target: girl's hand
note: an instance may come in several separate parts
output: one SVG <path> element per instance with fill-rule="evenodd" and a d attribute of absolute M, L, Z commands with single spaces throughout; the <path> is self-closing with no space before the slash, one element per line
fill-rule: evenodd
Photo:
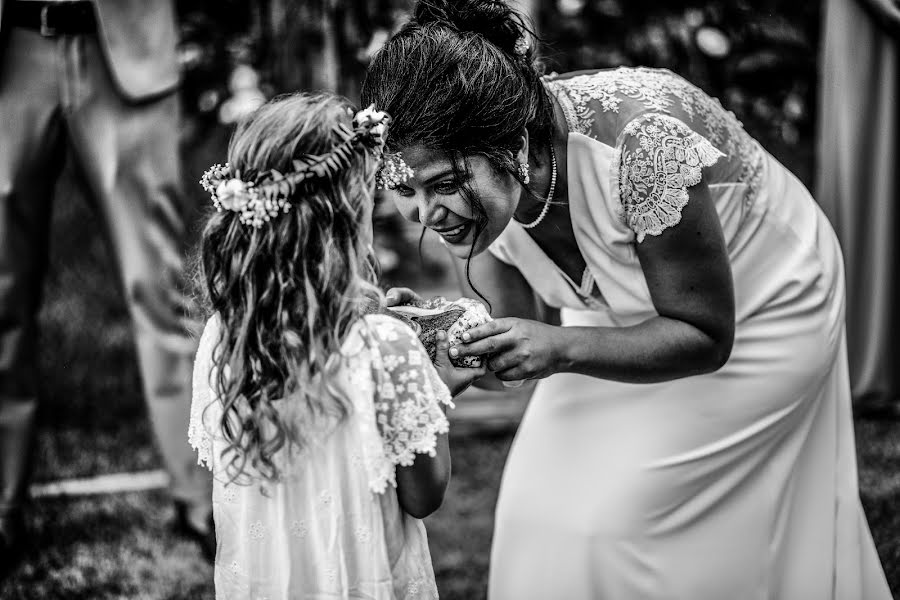
<path fill-rule="evenodd" d="M 560 328 L 535 321 L 510 317 L 497 319 L 469 330 L 462 335 L 464 342 L 450 351 L 452 356 L 470 356 L 477 355 L 486 357 L 485 364 L 500 380 L 509 381 L 544 378 L 563 369 L 565 365 L 564 341 L 561 339 Z"/>
<path fill-rule="evenodd" d="M 404 287 L 392 287 L 385 293 L 386 306 L 389 307 L 414 303 L 422 300 L 418 294 L 412 290 Z"/>
<path fill-rule="evenodd" d="M 434 365 L 439 375 L 447 386 L 454 397 L 461 393 L 470 386 L 473 382 L 487 374 L 484 366 L 475 368 L 463 367 L 456 367 L 451 363 L 449 352 L 450 347 L 448 337 L 445 331 L 439 331 L 437 335 L 436 356 Z"/>

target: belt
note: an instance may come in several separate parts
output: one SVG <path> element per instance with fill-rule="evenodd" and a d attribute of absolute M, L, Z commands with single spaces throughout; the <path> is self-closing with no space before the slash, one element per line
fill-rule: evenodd
<path fill-rule="evenodd" d="M 15 26 L 35 30 L 45 37 L 52 37 L 62 35 L 90 34 L 96 32 L 97 28 L 93 2 L 86 0 L 77 0 L 61 2 L 45 2 L 33 0 L 17 1 L 7 2 L 3 17 L 4 24 L 8 22 Z"/>

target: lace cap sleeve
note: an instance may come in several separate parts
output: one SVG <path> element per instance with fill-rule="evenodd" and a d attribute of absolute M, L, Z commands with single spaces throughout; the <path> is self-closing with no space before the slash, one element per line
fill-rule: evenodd
<path fill-rule="evenodd" d="M 214 376 L 213 351 L 218 341 L 219 333 L 218 317 L 214 316 L 207 321 L 200 340 L 194 364 L 192 384 L 192 399 L 188 432 L 188 442 L 198 455 L 198 464 L 204 465 L 212 471 L 212 435 L 204 421 L 206 410 L 216 399 L 211 383 Z"/>
<path fill-rule="evenodd" d="M 448 432 L 449 423 L 440 405 L 454 407 L 450 391 L 439 377 L 424 348 L 414 332 L 399 320 L 380 315 L 368 317 L 371 352 L 371 363 L 374 385 L 374 417 L 383 452 L 380 460 L 370 462 L 370 489 L 382 494 L 388 483 L 396 487 L 395 466 L 412 466 L 416 454 L 435 455 L 437 436 Z"/>
<path fill-rule="evenodd" d="M 702 168 L 715 164 L 719 158 L 726 156 L 704 137 L 677 118 L 660 114 L 645 114 L 630 121 L 622 131 L 616 145 L 616 156 L 613 162 L 613 187 L 618 186 L 618 194 L 625 222 L 635 232 L 638 243 L 648 235 L 657 235 L 680 222 L 682 209 L 688 202 L 688 188 L 699 183 L 702 177 Z"/>

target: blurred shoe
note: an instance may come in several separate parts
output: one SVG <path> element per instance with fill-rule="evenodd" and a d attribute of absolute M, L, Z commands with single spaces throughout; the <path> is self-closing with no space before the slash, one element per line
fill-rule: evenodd
<path fill-rule="evenodd" d="M 24 535 L 25 531 L 23 519 L 19 511 L 0 517 L 0 581 L 4 580 L 21 561 L 24 556 Z"/>
<path fill-rule="evenodd" d="M 186 503 L 176 500 L 175 505 L 176 515 L 175 528 L 178 533 L 192 540 L 198 544 L 205 559 L 212 565 L 215 559 L 217 542 L 215 532 L 213 516 L 210 510 L 205 518 L 198 519 L 191 511 L 195 509 Z"/>

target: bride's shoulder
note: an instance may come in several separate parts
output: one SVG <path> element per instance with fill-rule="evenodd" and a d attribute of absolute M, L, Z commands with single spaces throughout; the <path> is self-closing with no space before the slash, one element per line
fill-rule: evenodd
<path fill-rule="evenodd" d="M 597 87 L 622 86 L 623 91 L 632 89 L 636 85 L 650 81 L 654 81 L 662 85 L 676 85 L 681 82 L 687 82 L 683 78 L 669 69 L 639 66 L 619 66 L 617 67 L 579 70 L 562 73 L 552 72 L 543 76 L 544 83 L 578 91 L 587 91 Z"/>
<path fill-rule="evenodd" d="M 612 69 L 583 70 L 559 74 L 553 73 L 544 78 L 546 88 L 555 98 L 563 111 L 569 132 L 581 134 L 610 145 L 614 144 L 618 134 L 626 122 L 645 107 L 641 103 L 644 78 L 652 76 L 657 71 L 640 68 L 621 67 Z"/>
<path fill-rule="evenodd" d="M 672 116 L 690 124 L 698 117 L 704 123 L 719 118 L 724 111 L 719 103 L 679 75 L 667 69 L 642 67 L 620 67 L 618 68 L 575 72 L 549 76 L 545 79 L 547 88 L 558 101 L 565 114 L 569 131 L 583 134 L 611 145 L 616 144 L 620 134 L 634 121 L 648 114 L 658 114 Z"/>

